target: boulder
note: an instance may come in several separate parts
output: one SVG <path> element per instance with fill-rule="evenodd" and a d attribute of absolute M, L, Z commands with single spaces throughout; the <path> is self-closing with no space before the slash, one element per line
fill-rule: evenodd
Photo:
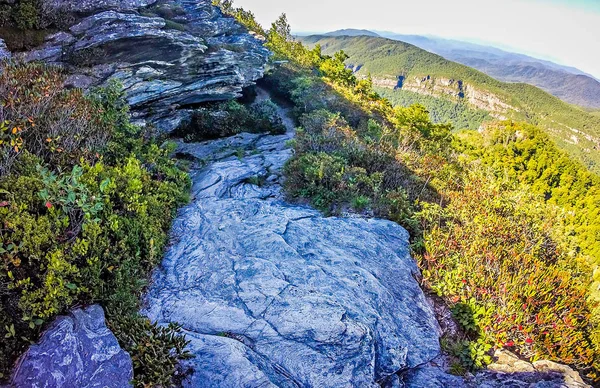
<path fill-rule="evenodd" d="M 11 57 L 11 54 L 7 47 L 5 43 L 1 38 L 0 40 L 0 60 L 7 59 Z"/>
<path fill-rule="evenodd" d="M 48 36 L 43 46 L 19 55 L 26 61 L 40 60 L 68 68 L 70 76 L 67 85 L 85 88 L 104 84 L 109 78 L 118 78 L 122 83 L 135 120 L 151 122 L 169 132 L 189 115 L 182 112 L 199 103 L 232 99 L 240 96 L 242 89 L 253 84 L 255 80 L 262 77 L 269 54 L 258 37 L 249 33 L 232 18 L 224 16 L 209 0 L 130 0 L 126 1 L 106 0 L 101 1 L 79 0 L 45 0 L 45 8 L 50 12 L 71 14 L 75 24 L 66 30 Z"/>
<path fill-rule="evenodd" d="M 13 387 L 97 387 L 120 388 L 129 386 L 133 376 L 133 368 L 132 361 L 128 353 L 121 349 L 116 338 L 106 325 L 103 309 L 98 304 L 82 309 L 76 309 L 68 316 L 62 316 L 56 319 L 40 338 L 38 344 L 32 345 L 24 355 L 19 360 L 11 381 Z"/>

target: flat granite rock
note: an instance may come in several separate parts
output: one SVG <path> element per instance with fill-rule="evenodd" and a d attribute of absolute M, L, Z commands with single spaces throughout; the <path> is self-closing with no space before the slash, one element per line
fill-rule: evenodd
<path fill-rule="evenodd" d="M 96 304 L 87 308 L 74 310 L 70 315 L 57 318 L 42 336 L 38 344 L 32 345 L 19 361 L 11 379 L 11 386 L 21 388 L 31 387 L 42 388 L 65 387 L 90 388 L 94 387 L 103 388 L 118 388 L 130 386 L 130 382 L 133 378 L 133 368 L 132 361 L 128 353 L 121 349 L 115 336 L 106 326 L 104 313 L 101 307 Z"/>
<path fill-rule="evenodd" d="M 420 271 L 410 253 L 407 231 L 395 223 L 376 219 L 326 217 L 311 208 L 287 203 L 281 195 L 281 168 L 292 152 L 284 146 L 292 134 L 277 136 L 242 134 L 231 138 L 198 144 L 181 144 L 178 151 L 202 160 L 206 166 L 193 171 L 193 202 L 181 210 L 173 226 L 172 243 L 148 293 L 146 315 L 160 323 L 180 322 L 190 341 L 190 349 L 196 356 L 187 363 L 195 372 L 183 384 L 188 387 L 376 387 L 398 372 L 426 363 L 440 355 L 439 326 L 417 280 Z M 264 177 L 265 183 L 258 186 L 252 177 Z M 238 158 L 240 150 L 246 155 Z"/>

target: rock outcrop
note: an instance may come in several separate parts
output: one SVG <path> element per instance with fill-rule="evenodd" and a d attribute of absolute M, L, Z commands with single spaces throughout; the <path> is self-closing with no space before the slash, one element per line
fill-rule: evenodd
<path fill-rule="evenodd" d="M 287 202 L 281 192 L 282 166 L 292 152 L 286 148 L 293 124 L 287 119 L 288 133 L 280 136 L 241 134 L 230 138 L 201 143 L 179 143 L 178 152 L 198 160 L 193 173 L 193 202 L 180 211 L 173 228 L 172 243 L 160 268 L 156 272 L 147 297 L 145 314 L 160 323 L 180 322 L 196 358 L 186 362 L 193 372 L 184 383 L 185 387 L 365 387 L 443 388 L 564 387 L 582 388 L 580 377 L 567 367 L 525 363 L 531 368 L 523 369 L 513 358 L 498 359 L 497 369 L 464 378 L 447 374 L 439 343 L 441 332 L 432 306 L 425 297 L 418 283 L 419 271 L 410 254 L 407 232 L 395 223 L 376 219 L 326 217 L 310 208 Z"/>
<path fill-rule="evenodd" d="M 11 386 L 22 388 L 31 387 L 97 387 L 120 388 L 130 386 L 130 382 L 133 378 L 133 370 L 132 361 L 129 355 L 121 349 L 116 338 L 106 326 L 104 312 L 100 306 L 95 305 L 87 308 L 74 310 L 70 315 L 57 318 L 42 336 L 37 345 L 32 345 L 19 361 L 13 375 Z"/>
<path fill-rule="evenodd" d="M 405 372 L 400 375 L 396 386 L 407 388 L 444 388 L 448 387 L 457 388 L 592 388 L 583 381 L 578 373 L 569 367 L 549 361 L 538 361 L 531 363 L 521 360 L 512 353 L 498 349 L 494 355 L 496 361 L 487 368 L 475 374 L 468 374 L 464 378 L 448 374 L 442 366 L 443 362 L 438 363 L 434 362 Z"/>
<path fill-rule="evenodd" d="M 505 102 L 498 96 L 490 92 L 481 90 L 460 80 L 444 78 L 438 78 L 429 76 L 419 77 L 405 78 L 401 76 L 397 79 L 385 78 L 373 78 L 374 85 L 390 89 L 400 89 L 428 96 L 449 98 L 459 101 L 463 100 L 474 108 L 488 111 L 494 117 L 501 120 L 507 119 L 506 114 L 512 111 L 517 112 L 520 110 Z"/>
<path fill-rule="evenodd" d="M 203 102 L 232 99 L 239 96 L 242 90 L 262 76 L 269 53 L 262 45 L 260 39 L 250 34 L 232 18 L 223 16 L 220 10 L 212 5 L 210 0 L 131 0 L 125 1 L 107 0 L 101 1 L 79 0 L 45 0 L 44 7 L 50 12 L 74 15 L 75 24 L 68 29 L 48 36 L 43 46 L 19 55 L 27 61 L 39 60 L 67 67 L 71 75 L 67 84 L 84 88 L 102 84 L 111 77 L 123 82 L 127 98 L 135 118 L 150 122 L 165 130 L 173 130 L 188 114 L 187 108 Z"/>
<path fill-rule="evenodd" d="M 420 273 L 410 254 L 407 232 L 395 223 L 383 220 L 355 218 L 327 218 L 315 210 L 285 202 L 281 194 L 281 168 L 292 152 L 284 146 L 293 134 L 278 136 L 242 134 L 228 139 L 198 144 L 181 144 L 179 151 L 209 163 L 194 172 L 193 203 L 181 210 L 173 228 L 173 243 L 155 277 L 147 298 L 147 316 L 161 323 L 181 322 L 196 358 L 189 362 L 194 371 L 185 386 L 252 387 L 278 386 L 283 387 L 340 387 L 345 386 L 376 387 L 398 372 L 434 360 L 440 353 L 438 323 L 416 279 Z"/>
<path fill-rule="evenodd" d="M 11 54 L 7 47 L 5 43 L 1 38 L 0 40 L 0 60 L 6 59 L 11 57 Z"/>

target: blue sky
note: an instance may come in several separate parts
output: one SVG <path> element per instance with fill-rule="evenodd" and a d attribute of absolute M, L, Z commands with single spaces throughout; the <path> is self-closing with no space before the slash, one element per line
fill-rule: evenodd
<path fill-rule="evenodd" d="M 294 31 L 328 31 L 345 28 L 360 28 L 409 34 L 431 35 L 491 44 L 499 47 L 576 67 L 600 79 L 600 0 L 368 0 L 236 0 L 235 4 L 253 12 L 264 26 L 268 26 L 279 15 L 285 11 Z"/>

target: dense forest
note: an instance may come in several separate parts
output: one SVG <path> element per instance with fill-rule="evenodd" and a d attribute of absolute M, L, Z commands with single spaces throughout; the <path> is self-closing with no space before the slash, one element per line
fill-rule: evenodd
<path fill-rule="evenodd" d="M 381 96 L 389 100 L 392 104 L 402 106 L 409 106 L 415 104 L 419 104 L 425 107 L 429 113 L 432 122 L 437 123 L 451 123 L 455 129 L 466 129 L 477 130 L 483 123 L 493 120 L 489 113 L 483 110 L 471 108 L 467 103 L 452 101 L 447 99 L 425 95 L 401 89 L 396 90 L 380 87 L 374 87 L 374 90 Z"/>
<path fill-rule="evenodd" d="M 304 198 L 326 213 L 335 214 L 347 211 L 387 218 L 401 224 L 411 232 L 413 252 L 421 265 L 424 286 L 444 299 L 463 328 L 463 337 L 444 339 L 444 347 L 456 360 L 453 369 L 456 373 L 485 366 L 490 360 L 490 350 L 499 347 L 509 349 L 528 359 L 547 358 L 574 366 L 593 380 L 599 377 L 600 360 L 597 303 L 592 291 L 593 271 L 599 258 L 600 232 L 596 221 L 599 214 L 599 179 L 554 145 L 544 131 L 530 124 L 507 121 L 489 123 L 483 131 L 454 131 L 452 125 L 432 122 L 428 109 L 419 104 L 395 108 L 375 91 L 369 78 L 359 79 L 344 65 L 348 57 L 343 51 L 331 56 L 323 55 L 319 46 L 309 50 L 292 38 L 285 14 L 265 32 L 255 21 L 252 13 L 226 3 L 220 3 L 223 9 L 254 31 L 267 37 L 267 46 L 276 54 L 274 59 L 288 61 L 266 77 L 265 84 L 293 105 L 300 125 L 294 143 L 295 155 L 288 163 L 286 188 L 290 198 Z"/>

